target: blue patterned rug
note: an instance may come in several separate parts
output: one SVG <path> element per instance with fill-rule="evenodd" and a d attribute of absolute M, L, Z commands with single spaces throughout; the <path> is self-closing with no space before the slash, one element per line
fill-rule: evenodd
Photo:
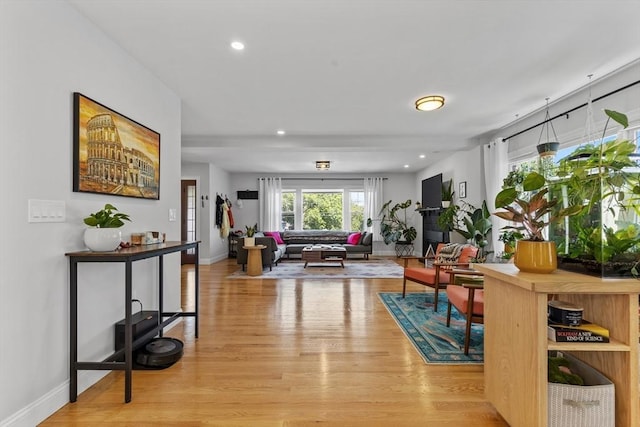
<path fill-rule="evenodd" d="M 433 306 L 434 295 L 432 291 L 423 293 L 407 293 L 404 300 L 401 293 L 379 293 L 380 299 L 396 322 L 424 359 L 426 363 L 441 364 L 454 364 L 483 363 L 483 345 L 484 329 L 483 325 L 474 323 L 472 327 L 469 355 L 464 355 L 464 339 L 465 319 L 452 307 L 451 327 L 446 327 L 447 298 L 444 292 L 439 292 L 438 312 L 434 313 Z"/>

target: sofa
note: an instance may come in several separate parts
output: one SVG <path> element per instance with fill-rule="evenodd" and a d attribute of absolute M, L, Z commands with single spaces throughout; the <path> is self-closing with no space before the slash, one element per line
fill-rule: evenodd
<path fill-rule="evenodd" d="M 346 231 L 320 230 L 289 230 L 281 232 L 256 232 L 255 237 L 255 244 L 267 246 L 262 250 L 262 260 L 263 268 L 276 266 L 280 260 L 286 257 L 287 259 L 300 258 L 304 247 L 321 244 L 344 247 L 347 252 L 347 258 L 351 255 L 361 255 L 367 260 L 372 252 L 372 233 L 365 232 L 357 233 Z M 243 248 L 245 239 L 241 236 L 238 240 L 237 251 L 237 264 L 242 266 L 243 272 L 247 263 L 248 251 Z"/>
<path fill-rule="evenodd" d="M 323 244 L 344 247 L 347 252 L 347 258 L 350 255 L 361 255 L 367 260 L 372 252 L 372 233 L 365 232 L 359 233 L 357 240 L 353 240 L 354 236 L 350 239 L 351 236 L 357 233 L 347 231 L 331 230 L 288 230 L 280 233 L 283 242 L 286 246 L 285 254 L 287 258 L 297 257 L 301 257 L 302 248 L 312 245 L 319 245 Z"/>

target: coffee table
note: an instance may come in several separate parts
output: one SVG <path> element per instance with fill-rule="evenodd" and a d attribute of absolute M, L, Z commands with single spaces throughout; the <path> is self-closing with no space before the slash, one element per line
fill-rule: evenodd
<path fill-rule="evenodd" d="M 343 262 L 346 257 L 347 252 L 345 248 L 334 246 L 310 246 L 302 249 L 302 259 L 305 263 L 304 268 L 306 268 L 309 263 L 329 263 L 338 264 L 343 268 L 345 267 Z"/>

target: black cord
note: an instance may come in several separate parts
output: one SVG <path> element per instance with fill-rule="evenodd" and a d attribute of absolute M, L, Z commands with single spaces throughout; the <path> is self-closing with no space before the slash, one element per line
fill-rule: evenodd
<path fill-rule="evenodd" d="M 143 306 L 142 302 L 138 299 L 132 299 L 132 303 L 136 302 L 140 304 L 140 312 L 144 311 L 143 310 Z"/>

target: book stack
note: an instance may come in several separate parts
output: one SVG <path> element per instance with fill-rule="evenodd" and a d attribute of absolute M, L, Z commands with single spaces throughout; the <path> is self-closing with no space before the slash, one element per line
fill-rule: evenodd
<path fill-rule="evenodd" d="M 579 342 L 602 343 L 609 343 L 609 330 L 599 325 L 586 321 L 583 318 L 581 325 L 575 326 L 569 326 L 548 322 L 548 339 L 557 342 Z"/>

